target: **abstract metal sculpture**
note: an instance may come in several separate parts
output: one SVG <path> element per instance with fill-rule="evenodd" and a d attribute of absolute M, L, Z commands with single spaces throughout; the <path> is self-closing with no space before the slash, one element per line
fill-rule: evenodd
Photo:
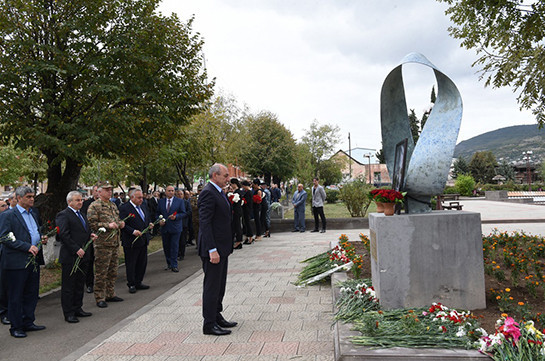
<path fill-rule="evenodd" d="M 404 173 L 405 177 L 400 181 L 402 190 L 407 192 L 406 212 L 411 214 L 431 212 L 431 196 L 442 193 L 446 183 L 460 127 L 462 115 L 462 102 L 460 94 L 454 83 L 445 74 L 440 71 L 424 56 L 418 53 L 412 53 L 405 56 L 400 65 L 393 69 L 385 79 L 381 93 L 381 123 L 383 150 L 389 174 L 393 176 L 399 169 L 395 171 L 394 166 L 396 155 L 396 147 L 407 138 L 407 144 L 404 155 L 406 160 L 407 168 Z M 410 127 L 402 76 L 402 66 L 407 63 L 417 63 L 433 68 L 437 83 L 437 94 L 436 101 L 415 146 Z"/>

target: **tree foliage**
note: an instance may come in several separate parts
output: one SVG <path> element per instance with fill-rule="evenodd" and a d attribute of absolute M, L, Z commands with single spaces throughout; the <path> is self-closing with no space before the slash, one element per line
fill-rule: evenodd
<path fill-rule="evenodd" d="M 462 195 L 465 196 L 471 196 L 475 187 L 476 183 L 474 179 L 471 175 L 467 174 L 460 174 L 456 180 L 455 185 L 456 190 Z"/>
<path fill-rule="evenodd" d="M 340 127 L 328 124 L 323 125 L 319 125 L 315 119 L 311 124 L 310 127 L 302 138 L 302 142 L 308 147 L 311 157 L 311 164 L 313 168 L 314 176 L 318 176 L 319 164 L 334 152 L 335 148 L 339 142 L 339 137 Z"/>
<path fill-rule="evenodd" d="M 475 49 L 479 56 L 473 65 L 481 68 L 481 79 L 485 80 L 486 86 L 501 87 L 514 87 L 519 93 L 517 100 L 522 108 L 530 109 L 535 116 L 540 128 L 545 124 L 545 45 L 543 41 L 545 37 L 545 0 L 524 1 L 516 0 L 437 0 L 451 5 L 446 12 L 455 25 L 449 28 L 450 33 L 454 38 L 462 40 L 461 46 L 470 49 Z"/>
<path fill-rule="evenodd" d="M 259 176 L 264 175 L 265 179 L 270 182 L 270 180 L 274 175 L 278 179 L 287 179 L 295 174 L 296 166 L 296 144 L 292 134 L 284 125 L 280 123 L 275 114 L 267 111 L 263 111 L 255 115 L 250 114 L 245 116 L 243 123 L 243 129 L 247 132 L 241 135 L 245 141 L 245 145 L 240 150 L 240 156 L 239 161 L 244 171 L 255 176 Z"/>
<path fill-rule="evenodd" d="M 496 174 L 505 177 L 507 181 L 511 181 L 515 180 L 515 171 L 512 165 L 510 165 L 504 158 L 499 164 L 496 170 Z"/>
<path fill-rule="evenodd" d="M 455 162 L 454 160 L 452 174 L 455 179 L 460 175 L 463 174 L 469 174 L 470 172 L 470 168 L 468 162 L 462 157 L 458 157 Z"/>
<path fill-rule="evenodd" d="M 493 153 L 489 151 L 475 152 L 470 161 L 469 166 L 472 177 L 479 183 L 492 183 L 492 178 L 496 175 L 495 170 L 497 163 L 495 157 Z"/>
<path fill-rule="evenodd" d="M 318 166 L 318 171 L 320 182 L 325 186 L 341 183 L 343 177 L 341 169 L 342 169 L 342 161 L 339 159 L 331 159 L 331 158 L 321 162 Z"/>
<path fill-rule="evenodd" d="M 166 17 L 157 12 L 159 0 L 120 0 L 116 1 L 92 0 L 54 1 L 50 0 L 1 0 L 0 5 L 0 114 L 0 134 L 3 139 L 12 139 L 16 147 L 35 149 L 44 154 L 47 160 L 48 190 L 60 204 L 66 192 L 76 187 L 81 168 L 93 158 L 127 157 L 133 159 L 150 146 L 159 144 L 171 136 L 173 128 L 186 123 L 189 118 L 200 111 L 204 102 L 211 96 L 213 83 L 207 83 L 203 68 L 201 50 L 203 43 L 199 36 L 192 33 L 192 19 L 183 24 L 175 15 Z"/>

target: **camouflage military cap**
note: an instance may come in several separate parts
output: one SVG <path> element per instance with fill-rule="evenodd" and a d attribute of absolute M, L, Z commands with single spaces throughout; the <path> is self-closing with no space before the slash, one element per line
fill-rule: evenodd
<path fill-rule="evenodd" d="M 107 181 L 101 181 L 97 183 L 97 188 L 99 189 L 103 188 L 101 189 L 108 188 L 113 188 L 113 186 Z"/>

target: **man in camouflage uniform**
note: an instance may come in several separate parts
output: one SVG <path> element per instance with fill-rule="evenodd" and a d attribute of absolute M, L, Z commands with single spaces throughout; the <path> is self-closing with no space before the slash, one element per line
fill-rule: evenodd
<path fill-rule="evenodd" d="M 119 212 L 117 206 L 110 201 L 112 194 L 112 186 L 107 181 L 98 183 L 98 188 L 99 198 L 90 205 L 87 214 L 88 219 L 92 232 L 99 236 L 94 242 L 95 264 L 95 276 L 94 295 L 98 307 L 103 308 L 108 307 L 107 302 L 119 302 L 124 300 L 116 296 L 114 290 L 118 269 L 118 252 L 120 241 L 120 229 L 124 228 L 125 224 L 119 217 Z M 102 227 L 106 229 L 106 233 L 97 231 Z"/>

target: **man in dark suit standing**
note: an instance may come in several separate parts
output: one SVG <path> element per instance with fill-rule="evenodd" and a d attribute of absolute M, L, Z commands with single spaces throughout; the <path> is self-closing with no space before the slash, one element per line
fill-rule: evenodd
<path fill-rule="evenodd" d="M 198 252 L 202 260 L 204 274 L 203 291 L 203 333 L 217 336 L 230 334 L 232 332 L 224 328 L 234 327 L 238 323 L 225 320 L 221 314 L 223 307 L 222 303 L 225 292 L 228 264 L 228 257 L 233 251 L 231 224 L 231 204 L 222 189 L 228 184 L 229 176 L 227 168 L 221 164 L 214 164 L 209 171 L 210 182 L 204 187 L 198 199 L 199 221 Z"/>
<path fill-rule="evenodd" d="M 147 207 L 143 206 L 143 192 L 139 189 L 135 188 L 129 191 L 129 195 L 130 201 L 121 205 L 119 210 L 121 219 L 123 219 L 134 213 L 135 217 L 128 218 L 121 233 L 121 240 L 125 256 L 127 283 L 130 293 L 134 293 L 138 290 L 149 289 L 149 286 L 142 283 L 145 273 L 147 265 L 147 249 L 151 236 L 151 232 L 141 233 L 145 228 L 153 226 Z"/>
<path fill-rule="evenodd" d="M 179 272 L 177 259 L 179 246 L 179 242 L 182 230 L 182 219 L 187 216 L 184 202 L 180 198 L 174 197 L 175 191 L 174 186 L 168 186 L 165 191 L 166 197 L 159 200 L 157 211 L 157 218 L 161 215 L 165 218 L 160 222 L 163 246 L 163 248 L 167 264 L 166 270 L 171 270 L 174 272 Z"/>
<path fill-rule="evenodd" d="M 38 248 L 40 242 L 46 242 L 46 239 L 41 239 L 38 220 L 32 209 L 34 202 L 34 190 L 26 185 L 16 188 L 17 205 L 0 217 L 0 238 L 12 232 L 17 240 L 3 243 L 2 268 L 7 281 L 8 301 L 8 317 L 11 324 L 10 333 L 13 337 L 22 338 L 27 336 L 26 332 L 43 330 L 46 326 L 38 326 L 34 324 L 36 307 L 39 293 L 40 270 L 39 266 L 44 264 L 42 250 Z M 36 257 L 37 268 L 31 261 L 32 256 Z"/>
<path fill-rule="evenodd" d="M 86 289 L 87 293 L 94 293 L 94 247 L 89 247 L 87 251 L 86 257 L 89 257 L 89 261 L 87 264 L 86 269 L 82 269 L 86 275 L 85 280 Z M 87 217 L 87 211 L 91 203 L 92 203 L 99 198 L 98 191 L 98 186 L 96 185 L 92 187 L 92 195 L 87 199 L 83 202 L 81 210 L 80 209 L 81 214 Z"/>
<path fill-rule="evenodd" d="M 58 237 L 61 243 L 61 247 L 59 257 L 59 261 L 62 265 L 61 303 L 65 321 L 72 323 L 76 323 L 80 320 L 76 317 L 88 317 L 93 314 L 83 311 L 82 307 L 83 303 L 85 272 L 88 268 L 88 264 L 90 261 L 90 253 L 83 249 L 91 237 L 95 238 L 96 234 L 91 234 L 91 232 L 86 216 L 80 212 L 83 204 L 81 193 L 77 191 L 70 191 L 66 198 L 68 207 L 56 215 L 56 224 L 59 229 L 58 233 Z M 78 257 L 80 259 L 79 268 L 72 274 L 72 270 Z M 86 249 L 92 249 L 92 245 Z"/>

